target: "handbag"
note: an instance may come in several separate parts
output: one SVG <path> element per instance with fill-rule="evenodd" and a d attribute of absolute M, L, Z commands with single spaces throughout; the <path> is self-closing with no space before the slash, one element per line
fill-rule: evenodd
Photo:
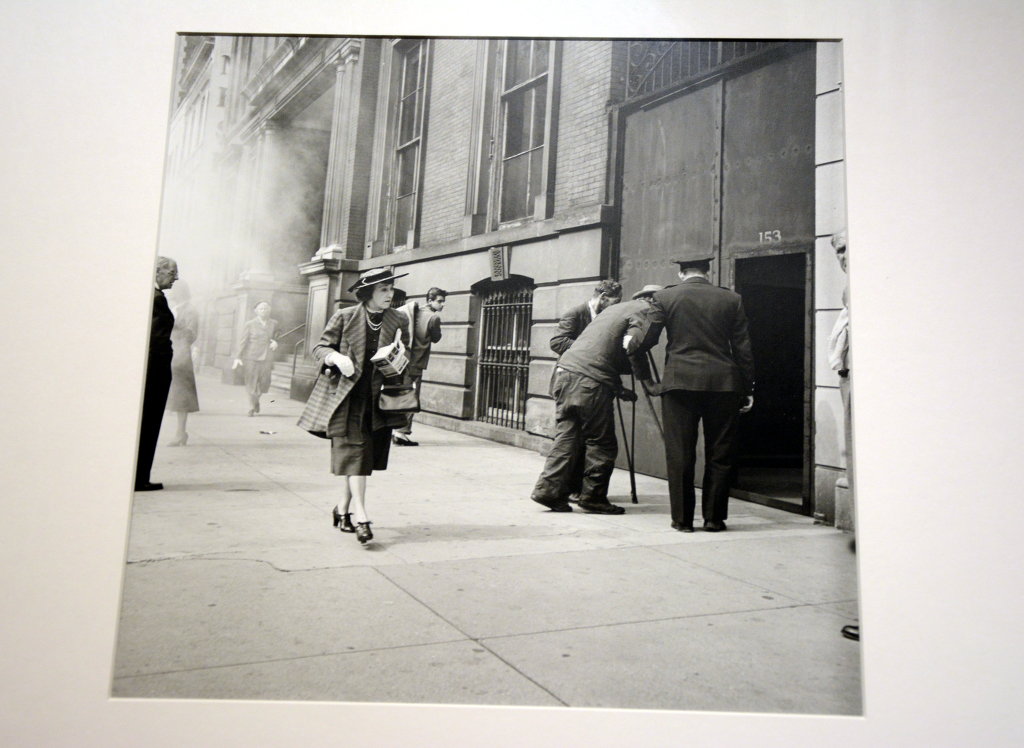
<path fill-rule="evenodd" d="M 401 384 L 389 385 L 385 384 L 381 390 L 378 407 L 382 412 L 399 413 L 414 413 L 420 410 L 419 400 L 415 385 L 411 384 Z"/>

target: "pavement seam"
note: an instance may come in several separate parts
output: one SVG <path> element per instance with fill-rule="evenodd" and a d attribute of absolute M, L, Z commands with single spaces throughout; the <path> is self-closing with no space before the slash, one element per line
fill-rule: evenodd
<path fill-rule="evenodd" d="M 442 621 L 464 636 L 464 641 L 468 641 L 476 644 L 484 649 L 500 662 L 550 696 L 565 707 L 571 705 L 547 687 L 527 674 L 493 650 L 481 639 L 470 635 L 457 625 L 390 577 L 379 568 L 374 569 L 397 589 Z"/>
<path fill-rule="evenodd" d="M 114 676 L 113 680 L 121 680 L 214 670 L 239 667 L 257 666 L 262 665 L 314 659 L 324 657 L 330 657 L 380 652 L 446 644 L 456 644 L 472 640 L 466 638 L 393 645 L 392 646 L 363 648 L 340 651 L 331 651 L 312 654 L 210 665 L 206 666 L 156 671 L 144 673 L 120 675 Z"/>
<path fill-rule="evenodd" d="M 805 608 L 818 608 L 819 604 L 807 603 L 797 603 L 784 605 L 725 611 L 713 612 L 645 619 L 639 619 L 542 630 L 492 635 L 482 637 L 487 640 L 510 639 L 527 636 L 539 636 L 547 634 L 556 634 L 597 629 L 696 619 L 741 615 L 751 613 L 772 612 Z M 836 617 L 845 619 L 845 616 L 833 613 Z"/>
<path fill-rule="evenodd" d="M 778 596 L 795 602 L 800 605 L 813 606 L 857 601 L 857 597 L 820 601 L 816 602 L 800 599 L 786 593 L 778 591 L 765 584 L 757 583 L 724 573 L 713 567 L 680 557 L 662 550 L 662 546 L 647 546 L 652 550 L 700 569 L 711 572 L 723 578 L 743 584 L 747 586 L 766 591 Z"/>

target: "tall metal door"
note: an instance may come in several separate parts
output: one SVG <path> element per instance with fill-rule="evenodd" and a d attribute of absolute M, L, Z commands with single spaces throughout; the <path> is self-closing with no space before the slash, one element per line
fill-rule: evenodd
<path fill-rule="evenodd" d="M 791 45 L 790 53 L 753 70 L 749 68 L 628 115 L 625 124 L 621 197 L 620 274 L 625 299 L 648 282 L 666 285 L 678 282 L 673 258 L 713 254 L 712 282 L 734 287 L 736 258 L 810 250 L 814 240 L 814 43 Z M 636 468 L 643 473 L 665 477 L 664 446 L 648 406 L 642 397 L 636 404 Z M 806 356 L 794 362 L 798 376 L 805 376 Z M 659 369 L 663 368 L 663 344 L 653 353 Z M 653 400 L 660 419 L 660 401 Z"/>
<path fill-rule="evenodd" d="M 658 106 L 631 114 L 627 121 L 623 167 L 621 247 L 619 276 L 625 299 L 647 284 L 669 285 L 677 281 L 674 259 L 710 254 L 717 249 L 720 223 L 722 82 L 718 82 Z M 636 409 L 636 469 L 641 473 L 664 476 L 666 470 L 663 443 L 648 402 L 643 397 L 631 406 Z M 664 357 L 664 341 L 653 352 L 659 371 Z M 660 418 L 660 400 L 652 400 Z"/>
<path fill-rule="evenodd" d="M 814 45 L 809 42 L 803 51 L 728 81 L 725 87 L 725 122 L 722 173 L 722 256 L 724 264 L 738 256 L 748 256 L 761 251 L 814 248 L 814 158 L 815 62 Z"/>

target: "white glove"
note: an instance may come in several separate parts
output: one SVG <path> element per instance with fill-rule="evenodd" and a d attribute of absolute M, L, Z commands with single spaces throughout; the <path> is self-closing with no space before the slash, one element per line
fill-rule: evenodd
<path fill-rule="evenodd" d="M 232 369 L 236 369 L 244 364 L 243 363 L 240 359 L 236 358 L 233 363 L 232 365 Z"/>
<path fill-rule="evenodd" d="M 324 363 L 329 366 L 336 366 L 344 377 L 350 377 L 354 372 L 354 365 L 350 357 L 335 351 L 331 351 L 324 359 Z"/>
<path fill-rule="evenodd" d="M 278 342 L 274 340 L 270 340 L 269 345 L 270 350 L 275 352 L 278 346 Z"/>

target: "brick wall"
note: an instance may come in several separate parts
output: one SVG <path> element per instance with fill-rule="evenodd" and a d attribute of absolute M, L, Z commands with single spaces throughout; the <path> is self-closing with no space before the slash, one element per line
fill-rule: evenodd
<path fill-rule="evenodd" d="M 571 41 L 564 41 L 556 160 L 555 213 L 579 206 L 606 202 L 605 191 L 608 150 L 608 119 L 606 105 L 612 94 L 612 43 L 607 41 Z"/>
<path fill-rule="evenodd" d="M 477 47 L 477 41 L 468 39 L 439 39 L 434 41 L 434 47 L 422 194 L 420 247 L 456 240 L 461 236 L 467 185 L 467 173 L 472 137 L 471 127 Z"/>

